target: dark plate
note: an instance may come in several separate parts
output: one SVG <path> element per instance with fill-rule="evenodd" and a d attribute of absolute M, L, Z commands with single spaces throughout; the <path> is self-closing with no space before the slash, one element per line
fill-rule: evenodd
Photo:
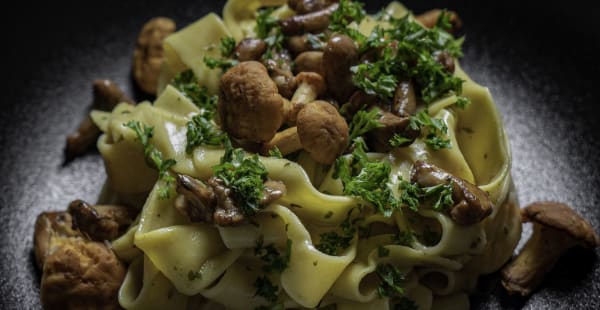
<path fill-rule="evenodd" d="M 130 78 L 131 56 L 137 34 L 144 22 L 158 14 L 174 18 L 180 26 L 186 25 L 213 9 L 220 12 L 223 2 L 193 1 L 164 1 L 157 5 L 142 0 L 128 1 L 106 0 L 57 4 L 53 1 L 43 5 L 21 2 L 3 14 L 3 50 L 9 54 L 3 57 L 0 126 L 0 309 L 39 309 L 39 276 L 32 259 L 32 236 L 35 217 L 42 211 L 65 209 L 69 201 L 80 198 L 94 202 L 105 179 L 101 158 L 94 151 L 64 166 L 63 161 L 64 137 L 75 128 L 91 103 L 91 82 L 97 78 L 112 78 L 131 93 L 135 93 Z M 600 231 L 600 124 L 597 107 L 600 103 L 600 20 L 593 4 L 565 2 L 545 2 L 540 5 L 501 1 L 492 4 L 487 1 L 434 1 L 426 2 L 413 0 L 404 3 L 416 12 L 435 7 L 447 7 L 458 11 L 464 22 L 465 43 L 463 65 L 474 80 L 490 88 L 502 113 L 512 146 L 514 178 L 522 205 L 539 200 L 556 200 L 568 202 Z M 495 275 L 485 277 L 472 299 L 473 309 L 600 309 L 600 271 L 599 252 L 576 250 L 563 257 L 536 294 L 528 299 L 509 298 L 500 288 Z M 385 1 L 369 1 L 369 9 L 373 13 Z"/>

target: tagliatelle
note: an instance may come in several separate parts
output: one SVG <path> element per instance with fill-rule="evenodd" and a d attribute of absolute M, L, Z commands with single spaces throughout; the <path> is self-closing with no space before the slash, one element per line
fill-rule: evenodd
<path fill-rule="evenodd" d="M 185 95 L 166 83 L 178 72 L 191 68 L 201 84 L 216 94 L 220 75 L 206 67 L 202 60 L 205 55 L 217 55 L 221 37 L 230 35 L 239 40 L 254 32 L 254 12 L 258 7 L 285 4 L 285 1 L 230 1 L 224 7 L 224 23 L 216 14 L 210 14 L 167 38 L 165 42 L 166 60 L 163 70 L 161 93 L 154 103 L 146 102 L 134 107 L 123 103 L 110 112 L 93 112 L 93 119 L 104 133 L 97 143 L 104 160 L 112 194 L 142 208 L 139 218 L 126 234 L 113 242 L 113 249 L 120 258 L 131 263 L 119 295 L 119 302 L 125 309 L 253 309 L 270 304 L 265 298 L 256 294 L 255 280 L 262 275 L 260 259 L 254 252 L 258 240 L 281 249 L 290 243 L 289 266 L 279 274 L 267 275 L 279 289 L 279 297 L 285 307 L 301 309 L 336 304 L 338 309 L 391 309 L 390 298 L 379 296 L 375 274 L 378 265 L 389 263 L 397 267 L 406 277 L 404 288 L 405 296 L 421 309 L 464 309 L 469 307 L 468 296 L 480 275 L 495 271 L 508 260 L 520 236 L 521 225 L 510 173 L 510 151 L 499 114 L 488 89 L 475 83 L 457 66 L 455 74 L 465 80 L 462 94 L 472 102 L 463 109 L 455 108 L 456 96 L 445 97 L 430 104 L 427 112 L 447 124 L 451 148 L 432 151 L 420 137 L 409 147 L 395 149 L 389 153 L 369 153 L 370 158 L 389 162 L 392 169 L 389 182 L 395 196 L 400 180 L 408 180 L 412 164 L 420 159 L 431 163 L 487 191 L 494 206 L 492 214 L 477 224 L 465 226 L 457 225 L 447 214 L 428 209 L 396 211 L 390 218 L 382 216 L 356 198 L 344 195 L 341 181 L 333 177 L 334 167 L 319 177 L 319 164 L 300 154 L 298 162 L 271 157 L 259 157 L 272 180 L 283 181 L 288 193 L 254 216 L 251 223 L 230 227 L 191 222 L 173 207 L 176 197 L 159 199 L 156 171 L 146 165 L 142 148 L 134 132 L 124 124 L 136 120 L 154 128 L 152 142 L 164 157 L 177 160 L 171 171 L 205 181 L 213 175 L 213 166 L 218 165 L 225 151 L 219 147 L 199 146 L 190 154 L 186 152 L 186 124 L 201 111 Z M 360 213 L 362 222 L 370 227 L 387 227 L 380 233 L 365 235 L 355 231 L 347 248 L 336 256 L 323 253 L 316 246 L 322 233 L 338 229 L 354 212 Z M 394 235 L 388 231 L 426 231 L 429 226 L 439 230 L 439 239 L 432 245 L 418 238 L 403 244 L 393 241 Z M 392 2 L 387 11 L 398 18 L 408 13 L 403 6 Z M 358 28 L 367 35 L 378 22 L 369 17 Z M 282 7 L 277 14 L 288 17 L 290 8 Z M 414 213 L 409 221 L 408 212 Z M 382 248 L 388 255 L 381 255 Z"/>

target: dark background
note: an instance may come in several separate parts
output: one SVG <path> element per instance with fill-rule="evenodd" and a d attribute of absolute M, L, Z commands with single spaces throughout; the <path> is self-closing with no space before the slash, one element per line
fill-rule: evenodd
<path fill-rule="evenodd" d="M 220 10 L 224 1 L 166 1 L 162 2 L 105 0 L 101 1 L 55 2 L 40 4 L 22 1 L 13 8 L 5 7 L 2 22 L 2 80 L 0 126 L 0 309 L 39 309 L 39 275 L 31 257 L 33 224 L 38 213 L 47 210 L 63 210 L 72 199 L 95 200 L 105 179 L 101 158 L 94 151 L 67 164 L 63 163 L 64 137 L 74 129 L 89 107 L 92 98 L 91 83 L 96 78 L 111 78 L 132 94 L 136 93 L 130 79 L 131 57 L 137 35 L 145 21 L 157 15 L 172 17 L 181 28 L 211 10 Z M 512 147 L 514 179 L 523 205 L 539 200 L 556 200 L 569 203 L 600 231 L 600 123 L 598 106 L 600 98 L 600 10 L 587 1 L 548 1 L 540 3 L 513 1 L 415 1 L 404 1 L 416 13 L 435 7 L 446 7 L 457 11 L 463 20 L 466 40 L 462 65 L 474 80 L 489 87 L 503 116 Z M 485 277 L 472 299 L 472 309 L 600 309 L 600 272 L 599 251 L 590 252 L 575 250 L 564 257 L 537 292 L 530 299 L 508 298 L 498 284 L 496 275 Z M 369 1 L 369 12 L 375 12 L 385 1 Z"/>

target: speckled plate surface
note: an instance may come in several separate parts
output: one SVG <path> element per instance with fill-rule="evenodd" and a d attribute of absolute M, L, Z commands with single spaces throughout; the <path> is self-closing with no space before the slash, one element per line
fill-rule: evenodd
<path fill-rule="evenodd" d="M 32 250 L 33 224 L 38 213 L 48 210 L 63 210 L 72 199 L 96 200 L 105 179 L 101 158 L 95 150 L 65 165 L 63 154 L 64 139 L 76 126 L 89 107 L 92 99 L 91 82 L 97 78 L 111 78 L 133 95 L 137 94 L 130 79 L 131 55 L 138 32 L 145 21 L 157 15 L 171 17 L 182 27 L 212 10 L 219 11 L 225 1 L 165 1 L 159 4 L 138 0 L 129 1 L 107 0 L 36 4 L 21 2 L 3 14 L 3 52 L 0 133 L 0 309 L 39 309 L 39 274 L 34 265 Z M 502 1 L 492 4 L 487 1 L 414 1 L 404 3 L 417 13 L 433 7 L 446 7 L 457 11 L 463 19 L 466 38 L 462 65 L 474 80 L 489 87 L 503 116 L 512 147 L 514 179 L 522 206 L 538 200 L 557 200 L 569 203 L 600 231 L 600 35 L 600 20 L 594 4 L 551 2 L 522 4 L 515 1 Z M 600 253 L 575 250 L 563 257 L 538 291 L 528 299 L 508 297 L 499 286 L 497 274 L 485 277 L 472 298 L 472 309 L 600 309 Z M 369 12 L 374 12 L 383 5 L 384 1 L 368 1 Z"/>

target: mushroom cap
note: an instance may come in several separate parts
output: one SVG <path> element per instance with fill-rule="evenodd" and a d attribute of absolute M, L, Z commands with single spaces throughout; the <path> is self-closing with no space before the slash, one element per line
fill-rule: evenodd
<path fill-rule="evenodd" d="M 221 78 L 221 94 L 218 106 L 222 129 L 234 137 L 240 139 L 246 139 L 256 142 L 270 141 L 284 121 L 284 103 L 276 85 L 270 78 L 267 70 L 261 63 L 254 61 L 242 62 L 228 70 Z"/>
<path fill-rule="evenodd" d="M 345 120 L 338 112 L 336 108 L 327 102 L 323 101 L 314 101 L 304 106 L 297 115 L 297 125 L 299 137 L 303 147 L 315 161 L 325 164 L 332 164 L 348 145 L 349 133 L 348 126 Z"/>
<path fill-rule="evenodd" d="M 326 90 L 326 84 L 324 78 L 320 74 L 313 72 L 300 72 L 296 77 L 296 81 L 298 85 L 307 84 L 314 88 L 313 89 L 317 97 L 323 94 Z"/>
<path fill-rule="evenodd" d="M 533 222 L 559 230 L 566 233 L 576 240 L 581 242 L 583 246 L 591 248 L 600 245 L 600 239 L 589 222 L 578 214 L 566 204 L 557 202 L 537 202 L 529 205 L 522 210 L 522 214 L 524 221 Z"/>

